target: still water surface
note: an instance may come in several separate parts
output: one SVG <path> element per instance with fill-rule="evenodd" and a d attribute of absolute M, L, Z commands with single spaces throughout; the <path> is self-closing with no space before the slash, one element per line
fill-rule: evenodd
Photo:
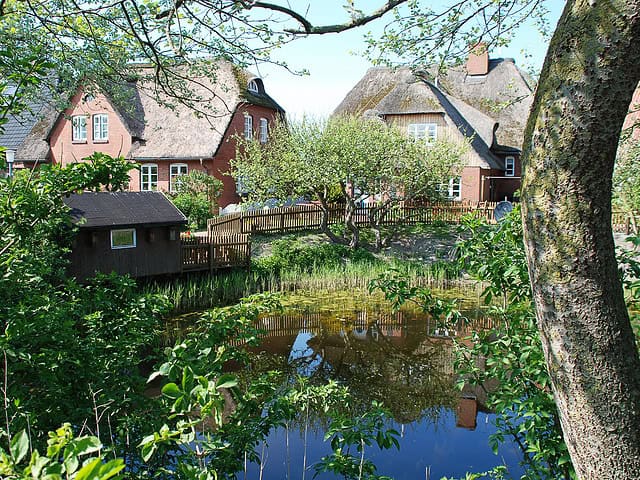
<path fill-rule="evenodd" d="M 392 414 L 388 426 L 400 432 L 400 449 L 380 450 L 376 447 L 367 447 L 366 454 L 378 468 L 378 473 L 397 479 L 439 479 L 444 476 L 464 477 L 465 473 L 483 471 L 504 463 L 515 478 L 521 471 L 517 464 L 521 457 L 515 445 L 505 443 L 496 457 L 488 446 L 488 437 L 494 431 L 492 414 L 484 408 L 485 395 L 481 390 L 467 387 L 461 392 L 455 389 L 454 356 L 452 337 L 464 338 L 471 330 L 490 326 L 491 320 L 483 317 L 477 289 L 441 291 L 441 296 L 461 299 L 460 307 L 469 322 L 445 330 L 417 309 L 405 308 L 394 314 L 383 299 L 356 292 L 331 293 L 319 292 L 293 295 L 284 299 L 285 314 L 261 318 L 258 325 L 266 331 L 262 344 L 255 352 L 254 370 L 276 366 L 292 376 L 299 374 L 306 376 L 316 383 L 334 379 L 347 385 L 356 399 L 355 410 L 362 411 L 375 400 L 383 402 Z M 262 466 L 249 465 L 244 479 L 289 479 L 314 478 L 313 464 L 332 451 L 324 437 L 326 419 L 314 418 L 307 422 L 303 420 L 272 432 L 266 445 L 257 449 L 263 456 Z M 315 479 L 336 478 L 328 474 L 320 474 Z M 304 423 L 308 428 L 306 443 L 304 439 Z M 307 471 L 303 474 L 305 452 Z"/>

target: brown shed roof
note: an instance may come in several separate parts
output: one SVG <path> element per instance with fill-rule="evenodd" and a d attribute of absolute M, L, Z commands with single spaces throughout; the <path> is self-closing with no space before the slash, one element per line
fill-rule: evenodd
<path fill-rule="evenodd" d="M 70 214 L 73 220 L 81 229 L 94 228 L 149 226 L 184 225 L 187 221 L 185 215 L 180 211 L 160 192 L 87 192 L 79 194 L 74 194 L 65 199 L 65 204 L 71 209 Z"/>

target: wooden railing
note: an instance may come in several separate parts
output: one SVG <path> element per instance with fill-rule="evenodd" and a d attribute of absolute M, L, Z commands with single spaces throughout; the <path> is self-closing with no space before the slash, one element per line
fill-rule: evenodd
<path fill-rule="evenodd" d="M 181 237 L 181 258 L 183 271 L 196 271 L 207 270 L 212 271 L 219 268 L 238 267 L 249 267 L 251 258 L 251 245 L 249 235 L 244 234 L 222 233 L 205 237 L 185 236 Z"/>
<path fill-rule="evenodd" d="M 322 217 L 322 211 L 318 205 L 297 205 L 297 206 L 233 213 L 208 220 L 208 235 L 224 232 L 245 234 L 252 233 L 283 232 L 301 230 L 311 230 L 320 228 Z M 401 223 L 410 225 L 419 223 L 430 224 L 439 221 L 451 224 L 460 223 L 462 216 L 471 213 L 494 222 L 493 213 L 496 203 L 490 202 L 469 203 L 451 202 L 422 205 L 402 205 L 387 212 L 381 224 L 385 225 Z M 344 206 L 332 206 L 329 211 L 329 224 L 336 224 L 342 222 L 344 217 Z M 355 223 L 359 225 L 368 225 L 369 206 L 357 207 L 354 217 Z"/>

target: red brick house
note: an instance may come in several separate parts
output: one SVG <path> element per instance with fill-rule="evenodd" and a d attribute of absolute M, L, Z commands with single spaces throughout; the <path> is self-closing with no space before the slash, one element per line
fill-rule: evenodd
<path fill-rule="evenodd" d="M 220 179 L 224 185 L 220 207 L 240 201 L 234 180 L 227 175 L 236 147 L 235 136 L 251 136 L 266 142 L 271 124 L 284 115 L 284 111 L 266 92 L 262 80 L 226 62 L 216 62 L 215 67 L 215 83 L 205 78 L 190 78 L 194 109 L 165 95 L 158 98 L 157 85 L 142 81 L 129 83 L 121 89 L 118 102 L 111 95 L 82 89 L 72 97 L 69 108 L 55 116 L 48 115 L 43 129 L 43 120 L 34 121 L 33 127 L 38 126 L 37 136 L 31 130 L 27 132 L 21 142 L 16 141 L 16 168 L 27 168 L 35 163 L 48 162 L 64 165 L 79 161 L 97 151 L 125 158 L 138 164 L 139 168 L 132 171 L 129 191 L 174 191 L 177 178 L 193 170 L 201 170 Z M 29 158 L 28 152 L 35 152 L 39 158 Z"/>
<path fill-rule="evenodd" d="M 525 124 L 532 99 L 532 82 L 515 65 L 512 59 L 490 59 L 486 50 L 471 54 L 466 66 L 453 67 L 444 74 L 436 75 L 428 70 L 418 72 L 405 68 L 394 70 L 386 68 L 371 68 L 336 109 L 334 114 L 351 114 L 377 117 L 406 131 L 408 135 L 427 141 L 442 139 L 459 143 L 469 138 L 471 147 L 463 159 L 464 167 L 459 177 L 451 178 L 443 188 L 450 199 L 470 201 L 498 201 L 512 198 L 520 185 L 520 158 Z"/>

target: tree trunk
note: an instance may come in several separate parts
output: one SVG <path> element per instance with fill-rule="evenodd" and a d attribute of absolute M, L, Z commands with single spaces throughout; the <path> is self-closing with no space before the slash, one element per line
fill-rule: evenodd
<path fill-rule="evenodd" d="M 345 238 L 335 235 L 331 230 L 329 225 L 329 221 L 330 207 L 326 198 L 326 191 L 321 193 L 321 192 L 316 191 L 316 196 L 320 199 L 321 219 L 320 228 L 321 232 L 325 234 L 333 243 L 345 245 L 349 243 Z"/>
<path fill-rule="evenodd" d="M 346 183 L 342 182 L 340 184 L 342 193 L 345 200 L 345 228 L 350 231 L 351 235 L 349 246 L 352 250 L 360 246 L 360 233 L 354 217 L 357 209 L 353 195 L 352 197 L 353 192 L 349 192 Z"/>
<path fill-rule="evenodd" d="M 612 175 L 620 131 L 635 88 L 640 76 L 640 0 L 569 0 L 549 47 L 527 128 L 524 152 L 523 211 L 528 262 L 539 327 L 564 434 L 578 477 L 582 479 L 640 479 L 640 362 L 617 270 L 611 224 Z"/>

